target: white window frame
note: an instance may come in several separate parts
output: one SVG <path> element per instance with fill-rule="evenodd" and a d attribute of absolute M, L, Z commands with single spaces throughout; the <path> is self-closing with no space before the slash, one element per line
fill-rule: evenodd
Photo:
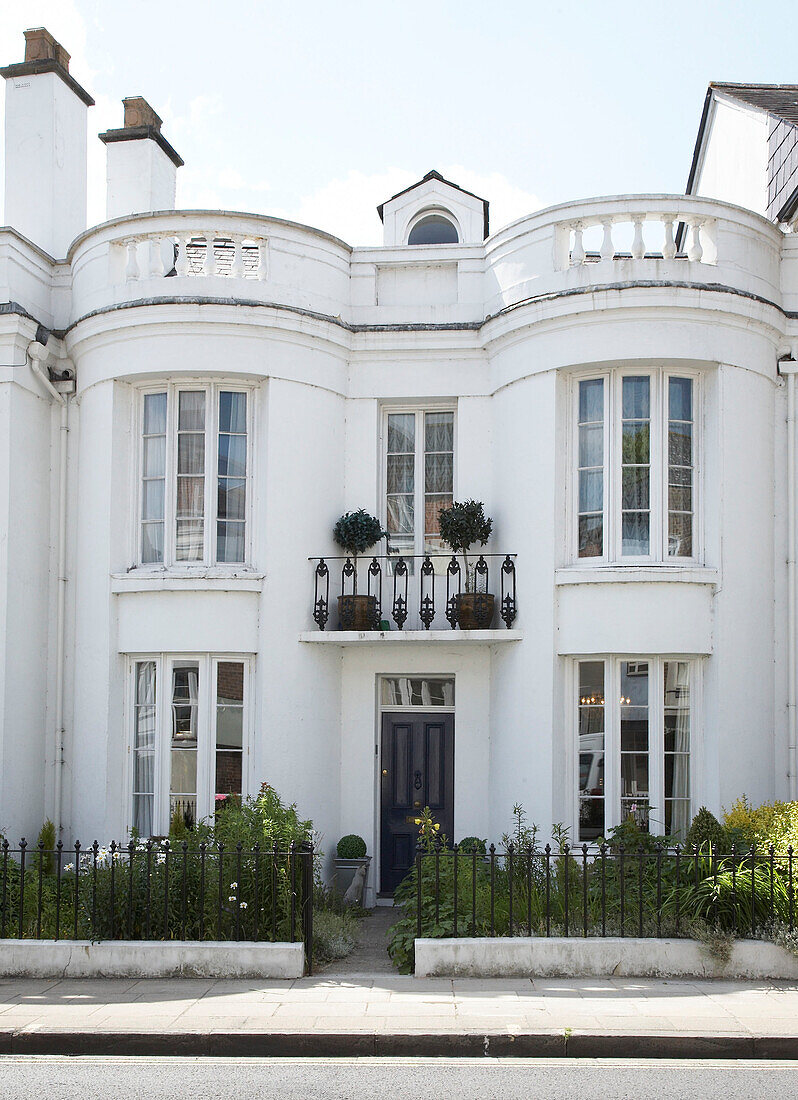
<path fill-rule="evenodd" d="M 605 565 L 638 565 L 695 566 L 703 561 L 702 489 L 703 403 L 702 377 L 699 371 L 690 367 L 625 365 L 575 373 L 570 379 L 569 411 L 569 477 L 570 491 L 569 558 L 574 565 L 586 568 Z M 622 554 L 622 437 L 621 422 L 623 377 L 646 377 L 650 379 L 650 540 L 651 554 L 642 556 Z M 603 555 L 592 557 L 579 557 L 579 501 L 578 452 L 579 382 L 601 378 L 604 382 L 604 446 Z M 668 401 L 667 386 L 669 378 L 689 378 L 692 382 L 693 443 L 692 458 L 693 479 L 692 488 L 692 556 L 668 556 Z"/>
<path fill-rule="evenodd" d="M 134 415 L 134 436 L 136 449 L 134 498 L 135 520 L 131 553 L 136 569 L 154 572 L 188 572 L 210 568 L 234 571 L 251 568 L 253 513 L 254 426 L 257 389 L 242 383 L 194 378 L 182 378 L 178 381 L 147 384 L 137 388 Z M 247 446 L 244 557 L 243 562 L 216 562 L 219 411 L 219 392 L 237 392 L 247 394 Z M 204 501 L 204 548 L 202 561 L 177 561 L 175 552 L 176 533 L 178 393 L 182 391 L 200 391 L 206 394 Z M 145 395 L 167 393 L 164 517 L 164 562 L 142 562 L 143 467 L 144 459 L 143 432 Z"/>
<path fill-rule="evenodd" d="M 573 845 L 594 844 L 580 840 L 579 718 L 577 700 L 579 684 L 579 664 L 583 662 L 603 662 L 605 668 L 604 793 L 605 833 L 621 824 L 621 798 L 620 699 L 621 665 L 624 661 L 648 664 L 649 760 L 649 819 L 651 834 L 663 836 L 665 827 L 664 804 L 664 664 L 671 662 L 687 663 L 689 667 L 690 699 L 690 818 L 695 814 L 702 773 L 702 660 L 691 655 L 586 654 L 570 659 L 567 678 L 569 746 L 566 762 L 571 779 L 569 783 Z"/>
<path fill-rule="evenodd" d="M 250 770 L 251 747 L 253 742 L 252 718 L 253 710 L 254 657 L 250 654 L 170 653 L 143 653 L 128 656 L 128 680 L 126 726 L 127 731 L 126 808 L 125 827 L 129 836 L 132 828 L 134 804 L 133 792 L 135 752 L 136 688 L 136 668 L 142 662 L 154 662 L 156 679 L 155 706 L 156 711 L 153 826 L 155 836 L 168 835 L 170 819 L 170 780 L 172 716 L 172 670 L 175 664 L 196 663 L 199 667 L 197 718 L 197 821 L 212 817 L 215 801 L 216 708 L 217 704 L 217 665 L 229 662 L 244 664 L 244 699 L 242 723 L 242 797 L 249 797 L 252 789 Z"/>
<path fill-rule="evenodd" d="M 414 454 L 414 516 L 415 526 L 413 555 L 423 556 L 426 530 L 419 530 L 418 516 L 425 517 L 424 502 L 425 455 L 423 425 L 424 413 L 451 412 L 453 416 L 453 467 L 452 490 L 453 501 L 457 499 L 458 419 L 456 401 L 446 400 L 415 403 L 393 404 L 384 404 L 381 409 L 380 430 L 380 484 L 379 493 L 381 521 L 385 530 L 388 530 L 387 505 L 388 416 L 396 414 L 414 414 L 416 427 L 416 448 Z M 419 423 L 422 423 L 421 444 L 419 448 Z M 422 520 L 421 527 L 425 528 L 426 524 Z"/>

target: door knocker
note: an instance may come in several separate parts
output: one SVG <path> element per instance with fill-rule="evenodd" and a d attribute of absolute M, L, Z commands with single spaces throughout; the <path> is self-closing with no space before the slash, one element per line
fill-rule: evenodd
<path fill-rule="evenodd" d="M 415 777 L 414 786 L 415 790 L 420 790 L 422 787 L 422 778 L 420 770 L 416 770 L 415 773 Z"/>

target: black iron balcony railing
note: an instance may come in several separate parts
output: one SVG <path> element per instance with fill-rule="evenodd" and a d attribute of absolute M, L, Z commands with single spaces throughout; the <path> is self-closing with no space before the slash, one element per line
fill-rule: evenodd
<path fill-rule="evenodd" d="M 397 630 L 423 629 L 428 631 L 445 620 L 452 629 L 491 629 L 497 613 L 509 630 L 517 617 L 516 555 L 484 554 L 477 557 L 466 578 L 458 557 L 440 554 L 368 556 L 356 560 L 351 557 L 314 558 L 314 593 L 313 618 L 319 629 L 324 630 L 329 623 L 334 630 L 392 630 L 388 615 Z M 340 568 L 340 594 L 331 598 L 331 577 L 337 583 Z M 499 593 L 491 592 L 491 562 L 499 585 Z"/>

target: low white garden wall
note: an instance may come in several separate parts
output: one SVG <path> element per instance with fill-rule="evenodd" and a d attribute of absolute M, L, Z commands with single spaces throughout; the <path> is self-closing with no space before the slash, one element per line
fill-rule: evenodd
<path fill-rule="evenodd" d="M 301 942 L 278 942 L 112 941 L 94 943 L 86 940 L 34 940 L 0 939 L 0 977 L 75 978 L 157 978 L 177 977 L 298 979 L 304 972 L 304 948 Z"/>
<path fill-rule="evenodd" d="M 750 979 L 798 979 L 798 959 L 774 943 L 751 940 L 735 940 L 728 963 L 723 965 L 713 959 L 704 945 L 685 939 L 615 938 L 520 938 L 501 938 L 415 939 L 415 976 L 420 977 L 606 977 L 709 978 L 716 977 Z"/>

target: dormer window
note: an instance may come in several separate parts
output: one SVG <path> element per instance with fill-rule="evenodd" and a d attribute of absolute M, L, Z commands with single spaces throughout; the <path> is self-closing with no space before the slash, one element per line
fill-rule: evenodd
<path fill-rule="evenodd" d="M 456 244 L 460 242 L 457 230 L 452 221 L 440 214 L 434 213 L 422 217 L 415 224 L 410 232 L 407 244 L 412 245 L 427 245 Z"/>

